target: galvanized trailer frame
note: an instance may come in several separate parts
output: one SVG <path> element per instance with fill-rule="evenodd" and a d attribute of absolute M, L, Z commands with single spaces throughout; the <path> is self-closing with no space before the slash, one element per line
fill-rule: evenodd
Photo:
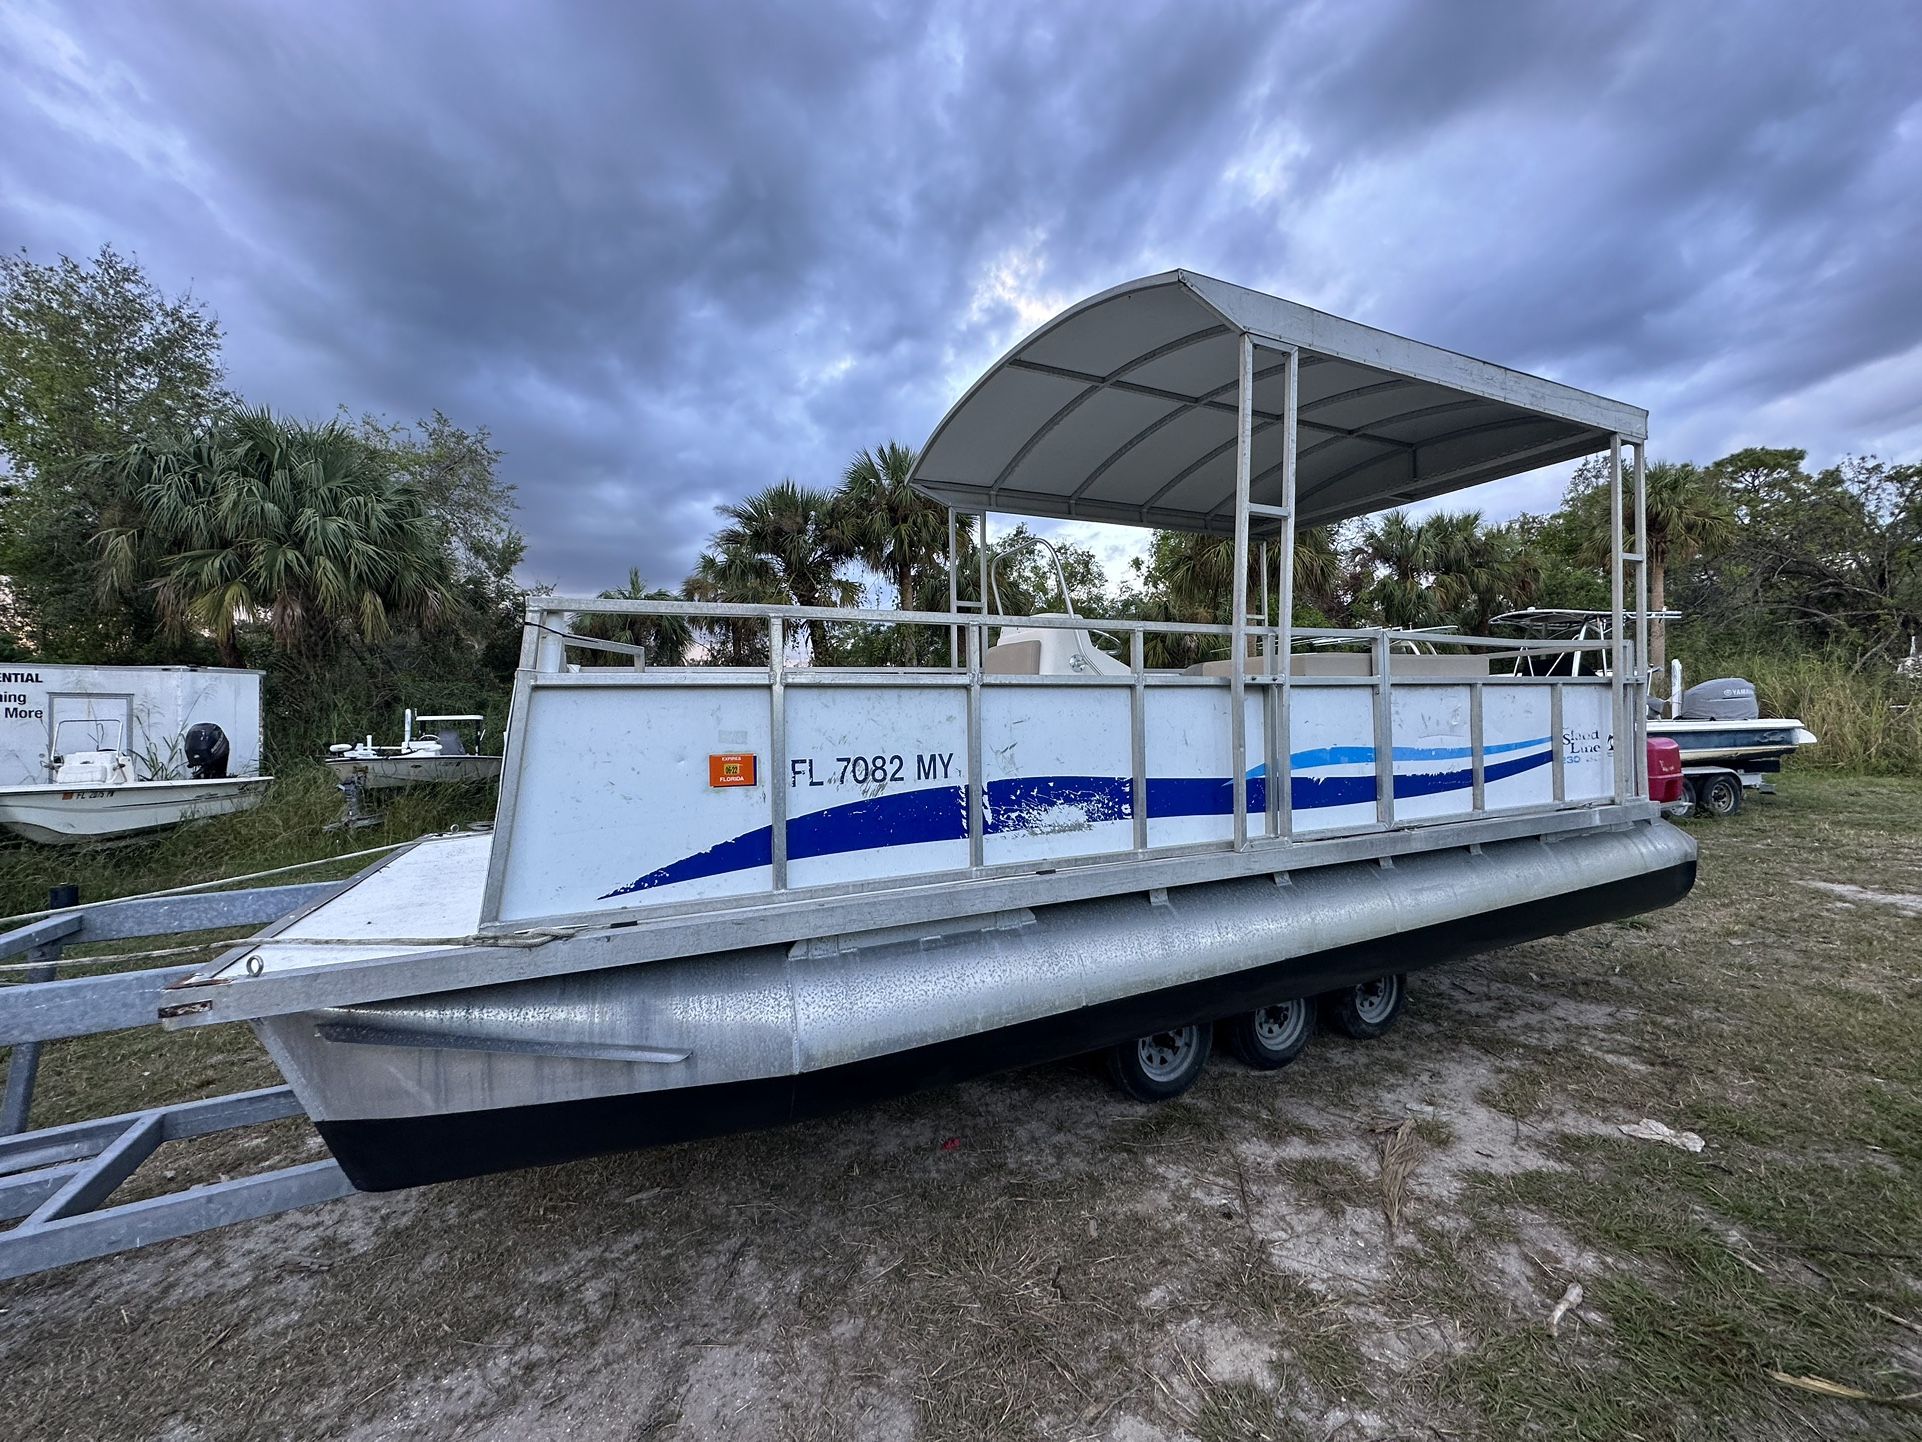
<path fill-rule="evenodd" d="M 0 1046 L 11 1047 L 4 1111 L 0 1113 L 0 1221 L 17 1221 L 0 1235 L 0 1279 L 11 1278 L 348 1195 L 354 1189 L 332 1159 L 283 1167 L 115 1204 L 112 1196 L 162 1144 L 302 1115 L 301 1105 L 286 1084 L 30 1131 L 28 1123 L 44 1043 L 156 1024 L 170 986 L 198 970 L 191 964 L 58 978 L 65 946 L 238 928 L 281 920 L 339 894 L 351 882 L 322 882 L 101 903 L 61 910 L 0 935 L 0 959 L 26 956 L 25 981 L 0 987 Z"/>

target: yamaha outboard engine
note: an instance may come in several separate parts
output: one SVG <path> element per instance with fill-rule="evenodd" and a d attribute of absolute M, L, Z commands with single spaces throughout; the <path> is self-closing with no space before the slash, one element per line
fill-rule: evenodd
<path fill-rule="evenodd" d="M 1695 720 L 1733 721 L 1758 719 L 1760 713 L 1755 688 L 1751 682 L 1738 678 L 1722 678 L 1697 684 L 1686 689 L 1681 698 L 1680 719 Z"/>
<path fill-rule="evenodd" d="M 203 722 L 189 727 L 183 737 L 184 752 L 190 776 L 197 780 L 222 779 L 227 778 L 230 753 L 229 742 L 223 730 L 215 723 Z"/>

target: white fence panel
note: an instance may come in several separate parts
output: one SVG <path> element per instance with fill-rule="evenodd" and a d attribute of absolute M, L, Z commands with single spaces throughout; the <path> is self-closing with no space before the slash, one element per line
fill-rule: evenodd
<path fill-rule="evenodd" d="M 1127 687 L 1017 685 L 984 687 L 981 701 L 985 807 L 984 861 L 990 865 L 1048 860 L 1131 850 L 1133 843 L 1131 697 Z"/>
<path fill-rule="evenodd" d="M 1489 685 L 1484 694 L 1484 761 L 1486 806 L 1492 810 L 1526 806 L 1546 806 L 1553 802 L 1553 770 L 1552 703 L 1549 687 Z"/>
<path fill-rule="evenodd" d="M 1607 800 L 1613 797 L 1613 760 L 1614 742 L 1610 691 L 1602 685 L 1564 687 L 1561 744 L 1563 756 L 1565 799 L 1570 802 Z"/>
<path fill-rule="evenodd" d="M 1292 688 L 1291 745 L 1293 826 L 1297 834 L 1358 829 L 1373 825 L 1377 819 L 1373 709 L 1375 694 L 1371 688 L 1322 686 L 1297 682 Z"/>
<path fill-rule="evenodd" d="M 966 868 L 968 864 L 966 692 L 956 687 L 920 688 L 787 687 L 788 775 L 775 781 L 787 787 L 789 886 L 802 887 Z"/>
<path fill-rule="evenodd" d="M 1395 780 L 1394 819 L 1399 822 L 1469 815 L 1473 808 L 1473 753 L 1471 727 L 1472 690 L 1467 684 L 1413 684 L 1396 682 L 1391 687 L 1392 742 Z"/>
<path fill-rule="evenodd" d="M 772 888 L 769 761 L 771 728 L 768 693 L 760 687 L 704 687 L 694 681 L 674 688 L 540 687 L 529 692 L 526 712 L 514 721 L 523 738 L 538 737 L 521 755 L 516 785 L 518 801 L 505 833 L 496 841 L 495 858 L 509 860 L 500 897 L 501 918 L 519 919 L 747 894 Z M 710 785 L 711 756 L 744 754 L 758 757 L 756 784 L 717 788 Z"/>
<path fill-rule="evenodd" d="M 1152 847 L 1231 841 L 1233 832 L 1232 762 L 1229 725 L 1231 693 L 1227 685 L 1149 687 L 1144 694 L 1144 733 L 1147 768 L 1148 844 Z M 1266 835 L 1265 786 L 1266 725 L 1261 691 L 1251 686 L 1245 696 L 1249 836 Z"/>

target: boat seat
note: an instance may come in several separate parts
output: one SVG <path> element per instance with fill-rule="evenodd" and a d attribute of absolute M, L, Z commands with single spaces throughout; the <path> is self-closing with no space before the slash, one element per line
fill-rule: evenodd
<path fill-rule="evenodd" d="M 1316 677 L 1366 677 L 1374 674 L 1372 654 L 1367 652 L 1323 651 L 1290 655 L 1290 674 L 1295 676 Z"/>
<path fill-rule="evenodd" d="M 984 654 L 984 673 L 992 675 L 1039 675 L 1041 643 L 1038 639 L 991 645 Z"/>
<path fill-rule="evenodd" d="M 449 728 L 437 730 L 436 736 L 443 756 L 457 756 L 467 754 L 457 730 Z"/>
<path fill-rule="evenodd" d="M 1297 676 L 1367 676 L 1372 674 L 1372 657 L 1365 653 L 1328 653 L 1294 654 L 1290 659 L 1290 674 Z M 1233 674 L 1233 663 L 1228 657 L 1188 666 L 1181 674 L 1189 676 L 1228 677 Z M 1250 657 L 1247 674 L 1265 674 L 1262 657 Z"/>
<path fill-rule="evenodd" d="M 1420 678 L 1461 678 L 1488 677 L 1491 673 L 1491 657 L 1485 654 L 1472 655 L 1420 655 L 1395 653 L 1390 660 L 1390 677 Z"/>

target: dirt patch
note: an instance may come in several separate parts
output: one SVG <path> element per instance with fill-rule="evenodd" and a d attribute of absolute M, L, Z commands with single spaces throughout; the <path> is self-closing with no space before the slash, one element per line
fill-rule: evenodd
<path fill-rule="evenodd" d="M 1922 917 L 1922 893 L 1884 892 L 1845 883 L 1805 880 L 1799 884 L 1839 898 L 1845 903 L 1856 903 L 1889 908 L 1909 916 Z"/>

